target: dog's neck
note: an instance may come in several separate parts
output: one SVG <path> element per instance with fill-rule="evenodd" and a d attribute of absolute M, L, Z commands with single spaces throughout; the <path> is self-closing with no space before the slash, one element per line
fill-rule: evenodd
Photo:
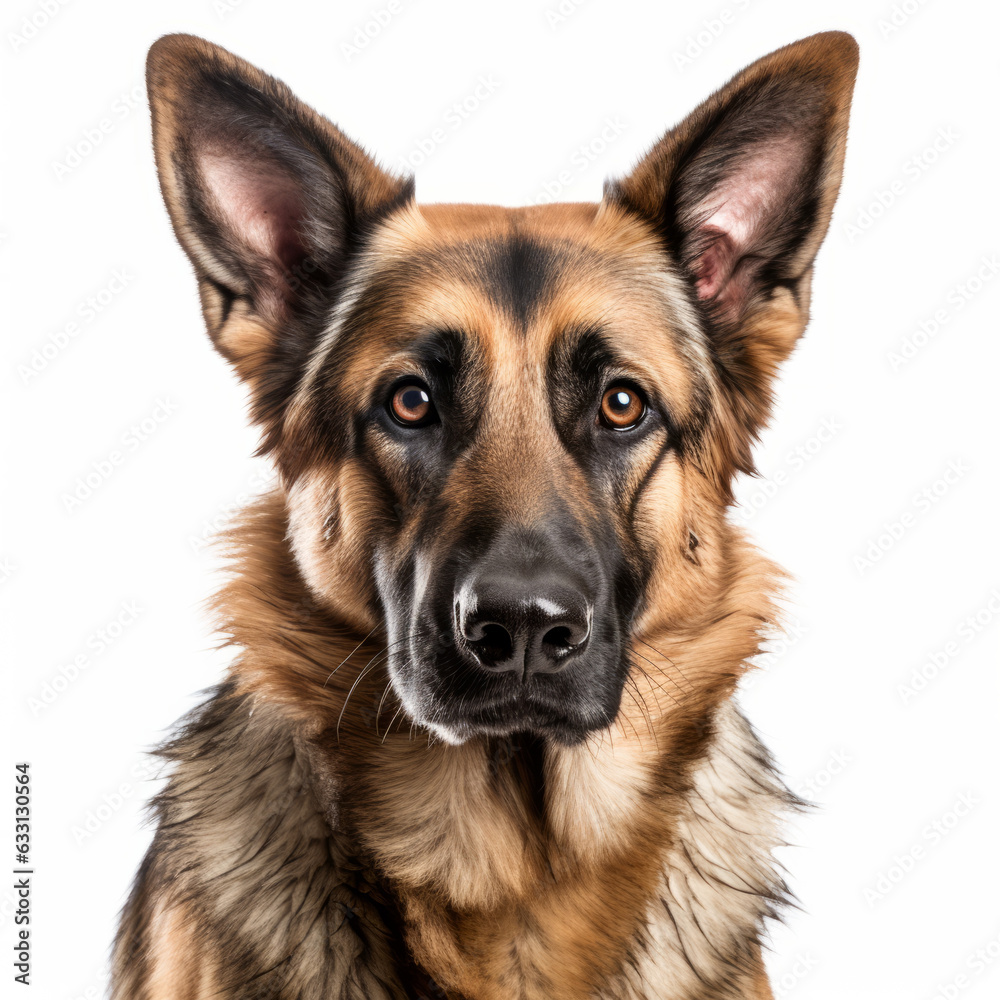
<path fill-rule="evenodd" d="M 397 901 L 408 946 L 421 966 L 453 996 L 541 998 L 691 996 L 765 996 L 759 945 L 762 923 L 785 893 L 770 854 L 779 841 L 778 816 L 793 801 L 771 770 L 769 758 L 732 702 L 734 679 L 755 646 L 761 608 L 748 599 L 764 571 L 755 566 L 744 595 L 734 585 L 712 628 L 644 643 L 643 659 L 667 673 L 638 671 L 615 725 L 572 748 L 534 739 L 445 746 L 388 721 L 393 711 L 383 712 L 385 680 L 364 671 L 381 650 L 341 628 L 308 595 L 286 547 L 280 502 L 274 497 L 259 505 L 242 528 L 242 571 L 218 599 L 227 630 L 244 650 L 235 677 L 241 689 L 281 709 L 313 749 L 312 768 L 331 828 L 361 845 L 362 859 Z"/>
<path fill-rule="evenodd" d="M 771 770 L 769 758 L 731 699 L 717 705 L 705 729 L 687 749 L 675 744 L 678 764 L 640 735 L 616 732 L 571 749 L 550 744 L 492 748 L 481 742 L 457 747 L 414 741 L 394 746 L 391 734 L 343 788 L 350 828 L 395 892 L 406 927 L 407 942 L 422 966 L 461 997 L 686 997 L 727 975 L 745 996 L 761 970 L 759 944 L 763 924 L 785 894 L 770 854 L 779 841 L 779 815 L 794 802 Z M 561 969 L 558 983 L 546 979 L 552 969 Z"/>

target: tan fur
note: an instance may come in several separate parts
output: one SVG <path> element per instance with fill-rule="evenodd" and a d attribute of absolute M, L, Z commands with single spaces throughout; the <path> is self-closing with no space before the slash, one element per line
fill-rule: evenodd
<path fill-rule="evenodd" d="M 157 943 L 151 957 L 152 969 L 149 986 L 151 996 L 172 1000 L 208 1000 L 217 993 L 219 986 L 213 974 L 211 956 L 201 956 L 198 941 L 198 922 L 188 908 L 164 898 L 159 901 L 151 919 L 151 939 Z M 192 961 L 192 956 L 198 956 L 197 961 Z"/>

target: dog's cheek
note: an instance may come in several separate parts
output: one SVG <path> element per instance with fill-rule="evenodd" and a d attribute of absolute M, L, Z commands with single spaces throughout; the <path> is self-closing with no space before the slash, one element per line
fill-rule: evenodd
<path fill-rule="evenodd" d="M 711 608 L 719 583 L 721 560 L 719 541 L 724 534 L 719 523 L 720 513 L 716 507 L 698 494 L 698 477 L 689 473 L 676 455 L 670 455 L 645 487 L 636 505 L 633 522 L 633 530 L 637 545 L 647 556 L 650 568 L 642 604 L 645 609 L 637 623 L 636 631 L 647 636 L 691 626 Z"/>
<path fill-rule="evenodd" d="M 296 561 L 303 578 L 318 601 L 350 626 L 367 633 L 378 626 L 377 598 L 372 578 L 372 543 L 380 517 L 380 498 L 362 468 L 354 468 L 349 460 L 339 470 L 313 469 L 300 476 L 287 492 L 289 535 Z M 344 580 L 352 581 L 349 587 L 344 586 Z"/>

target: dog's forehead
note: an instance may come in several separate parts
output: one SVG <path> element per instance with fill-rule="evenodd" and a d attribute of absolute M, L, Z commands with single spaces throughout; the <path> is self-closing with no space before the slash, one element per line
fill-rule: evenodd
<path fill-rule="evenodd" d="M 639 366 L 678 400 L 691 396 L 704 360 L 704 340 L 683 281 L 671 271 L 661 246 L 647 228 L 595 204 L 558 204 L 518 208 L 471 205 L 412 205 L 390 218 L 375 232 L 354 278 L 354 291 L 340 344 L 358 361 L 357 374 L 374 372 L 379 359 L 406 353 L 432 331 L 457 331 L 490 363 L 547 365 L 561 339 L 596 330 L 623 361 Z"/>
<path fill-rule="evenodd" d="M 383 283 L 407 287 L 410 317 L 420 312 L 445 325 L 449 319 L 470 333 L 504 332 L 526 335 L 540 317 L 551 312 L 557 291 L 583 270 L 596 273 L 602 255 L 592 236 L 596 205 L 551 206 L 546 209 L 516 209 L 471 205 L 417 205 L 391 219 L 378 235 L 369 261 L 376 266 L 390 260 L 390 269 L 383 272 Z"/>
<path fill-rule="evenodd" d="M 617 229 L 599 224 L 600 206 L 589 204 L 560 204 L 515 209 L 490 206 L 464 205 L 415 206 L 388 226 L 382 238 L 383 253 L 409 261 L 411 283 L 419 285 L 421 305 L 445 311 L 471 305 L 478 313 L 492 313 L 492 325 L 525 335 L 533 328 L 551 326 L 564 317 L 567 296 L 575 301 L 582 316 L 596 295 L 611 299 L 626 292 L 623 281 L 627 267 Z M 613 302 L 604 301 L 597 307 L 605 312 Z M 470 320 L 485 320 L 485 316 L 475 315 Z"/>

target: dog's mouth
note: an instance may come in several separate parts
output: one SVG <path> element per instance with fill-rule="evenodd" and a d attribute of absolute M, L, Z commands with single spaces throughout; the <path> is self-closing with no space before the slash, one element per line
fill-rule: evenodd
<path fill-rule="evenodd" d="M 461 672 L 456 657 L 445 657 L 432 663 L 415 663 L 409 656 L 390 657 L 390 672 L 395 688 L 412 720 L 446 742 L 455 745 L 480 737 L 507 737 L 519 732 L 528 733 L 566 745 L 578 744 L 594 731 L 607 727 L 616 716 L 621 698 L 621 671 L 610 662 L 602 668 L 593 662 L 585 662 L 566 672 L 528 676 L 512 672 L 483 677 Z"/>
<path fill-rule="evenodd" d="M 427 723 L 428 728 L 449 742 L 463 742 L 472 738 L 486 736 L 504 737 L 523 732 L 550 738 L 564 744 L 570 745 L 580 742 L 591 731 L 607 725 L 610 721 L 596 705 L 589 712 L 581 706 L 571 709 L 561 700 L 536 691 L 529 691 L 526 684 L 524 689 L 506 697 L 485 697 L 477 704 L 467 705 L 461 713 L 441 713 L 434 720 Z"/>

